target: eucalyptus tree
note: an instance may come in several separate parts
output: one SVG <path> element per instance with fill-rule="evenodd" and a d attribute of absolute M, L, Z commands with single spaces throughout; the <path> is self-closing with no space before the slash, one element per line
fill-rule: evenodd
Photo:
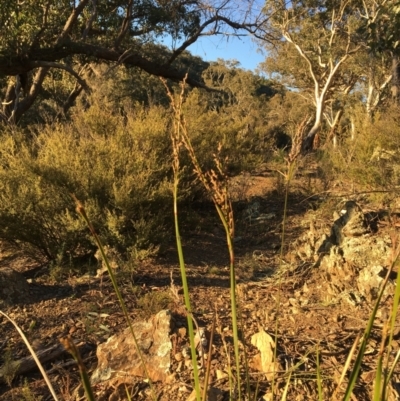
<path fill-rule="evenodd" d="M 297 89 L 313 102 L 315 111 L 313 123 L 306 136 L 303 145 L 304 150 L 311 149 L 315 137 L 321 128 L 324 117 L 332 129 L 337 125 L 343 113 L 344 103 L 347 95 L 351 92 L 359 78 L 360 71 L 355 68 L 354 57 L 366 47 L 359 32 L 360 21 L 355 1 L 341 0 L 337 1 L 315 0 L 302 0 L 287 2 L 283 0 L 275 0 L 267 3 L 263 12 L 270 16 L 268 20 L 269 26 L 279 38 L 273 45 L 266 44 L 270 54 L 264 66 L 268 71 L 277 73 L 286 80 L 286 84 Z"/>
<path fill-rule="evenodd" d="M 363 21 L 360 30 L 365 39 L 367 46 L 367 56 L 364 60 L 364 70 L 366 70 L 365 85 L 367 89 L 366 102 L 366 108 L 368 116 L 371 117 L 376 109 L 384 101 L 391 98 L 397 103 L 400 95 L 400 65 L 399 61 L 400 47 L 399 48 L 400 40 L 399 36 L 400 30 L 400 5 L 397 1 L 387 0 L 364 0 L 360 6 L 360 16 Z"/>
<path fill-rule="evenodd" d="M 82 90 L 90 92 L 90 78 L 93 74 L 93 64 L 107 62 L 112 67 L 123 65 L 127 67 L 135 67 L 155 76 L 160 76 L 176 81 L 182 80 L 187 71 L 178 67 L 176 61 L 180 55 L 201 36 L 223 34 L 227 32 L 235 33 L 242 29 L 253 31 L 259 22 L 252 10 L 253 1 L 244 3 L 237 0 L 115 0 L 108 1 L 87 0 L 1 0 L 0 12 L 0 82 L 4 82 L 4 77 L 11 77 L 3 90 L 2 119 L 17 123 L 21 117 L 32 105 L 40 93 L 45 79 L 51 69 L 63 70 L 72 76 L 76 83 L 65 106 L 69 107 Z M 186 82 L 193 86 L 201 87 L 205 84 L 200 81 L 190 71 Z M 170 42 L 171 46 L 167 49 L 160 46 L 163 40 Z"/>
<path fill-rule="evenodd" d="M 400 4 L 393 0 L 298 0 L 288 2 L 284 0 L 273 0 L 266 3 L 264 12 L 267 16 L 268 28 L 278 39 L 272 44 L 269 39 L 265 44 L 270 54 L 263 66 L 270 73 L 278 73 L 285 84 L 296 89 L 313 101 L 315 113 L 313 125 L 309 130 L 303 145 L 305 150 L 309 149 L 324 120 L 334 130 L 343 114 L 350 95 L 356 90 L 364 92 L 361 98 L 368 116 L 372 117 L 375 110 L 390 96 L 398 101 L 400 93 L 400 65 L 399 60 Z"/>

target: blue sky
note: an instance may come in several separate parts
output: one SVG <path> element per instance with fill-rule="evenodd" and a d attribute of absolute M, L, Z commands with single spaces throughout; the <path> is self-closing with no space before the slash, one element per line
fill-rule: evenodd
<path fill-rule="evenodd" d="M 196 55 L 207 61 L 215 61 L 219 58 L 230 60 L 235 59 L 239 61 L 242 68 L 254 71 L 259 63 L 265 60 L 265 55 L 261 54 L 256 43 L 254 43 L 250 36 L 243 36 L 239 38 L 234 36 L 224 37 L 211 36 L 207 37 L 202 37 L 187 49 L 194 55 Z"/>

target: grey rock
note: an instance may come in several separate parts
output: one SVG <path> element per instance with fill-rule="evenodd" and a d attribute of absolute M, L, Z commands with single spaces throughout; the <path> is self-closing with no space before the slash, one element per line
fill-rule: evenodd
<path fill-rule="evenodd" d="M 363 235 L 369 232 L 368 226 L 361 208 L 355 201 L 347 201 L 342 211 L 342 215 L 337 219 L 335 221 L 332 227 L 331 234 L 331 238 L 332 242 L 336 245 L 342 245 L 344 237 L 348 237 L 359 236 Z"/>
<path fill-rule="evenodd" d="M 171 363 L 171 359 L 170 355 L 172 347 L 170 336 L 172 320 L 171 313 L 167 310 L 163 310 L 148 320 L 135 322 L 132 326 L 140 350 L 146 366 L 147 373 L 152 381 L 165 381 L 169 374 Z M 129 377 L 139 376 L 140 377 L 147 377 L 129 327 L 121 333 L 110 337 L 107 342 L 100 345 L 97 350 L 98 366 L 91 378 L 92 385 L 105 381 L 111 381 L 124 378 L 129 381 Z"/>
<path fill-rule="evenodd" d="M 8 267 L 0 267 L 0 304 L 11 305 L 20 302 L 26 302 L 29 298 L 29 286 L 23 275 L 12 269 Z"/>

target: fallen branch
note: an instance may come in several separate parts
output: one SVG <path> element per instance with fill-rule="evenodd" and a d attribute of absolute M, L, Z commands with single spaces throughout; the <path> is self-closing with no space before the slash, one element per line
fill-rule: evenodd
<path fill-rule="evenodd" d="M 62 344 L 56 344 L 44 349 L 36 351 L 36 355 L 42 364 L 49 362 L 56 359 L 60 357 L 67 352 Z M 33 356 L 28 356 L 12 362 L 16 369 L 14 375 L 16 376 L 24 374 L 38 368 Z M 81 354 L 88 349 L 89 345 L 86 343 L 81 343 L 76 345 Z M 6 373 L 4 365 L 0 367 L 0 381 L 4 382 Z"/>

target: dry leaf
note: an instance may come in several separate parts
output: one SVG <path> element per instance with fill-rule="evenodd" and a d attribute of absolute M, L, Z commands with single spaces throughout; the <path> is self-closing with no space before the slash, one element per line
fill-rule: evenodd
<path fill-rule="evenodd" d="M 251 340 L 251 344 L 258 348 L 260 352 L 261 363 L 260 370 L 266 373 L 267 380 L 273 380 L 274 372 L 278 370 L 278 364 L 274 363 L 274 353 L 275 343 L 271 336 L 263 330 L 252 336 Z"/>

